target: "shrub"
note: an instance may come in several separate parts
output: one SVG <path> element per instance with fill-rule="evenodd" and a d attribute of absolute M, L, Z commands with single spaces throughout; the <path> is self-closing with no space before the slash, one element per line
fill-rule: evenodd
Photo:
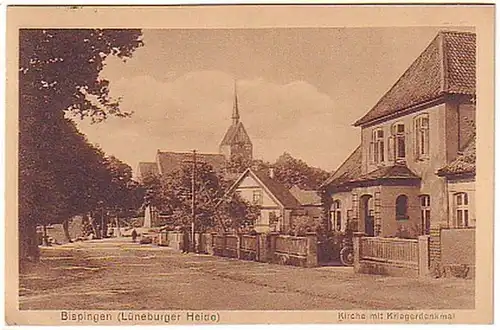
<path fill-rule="evenodd" d="M 291 234 L 297 236 L 302 236 L 308 233 L 323 233 L 324 231 L 323 225 L 320 219 L 315 219 L 308 216 L 298 216 L 294 218 L 294 219 L 291 231 Z"/>

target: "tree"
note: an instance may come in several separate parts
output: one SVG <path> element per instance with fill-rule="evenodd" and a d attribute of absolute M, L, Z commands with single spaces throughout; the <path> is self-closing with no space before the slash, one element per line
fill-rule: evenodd
<path fill-rule="evenodd" d="M 99 199 L 97 187 L 105 172 L 102 165 L 102 152 L 96 148 L 92 147 L 76 129 L 73 122 L 64 116 L 70 114 L 83 118 L 88 117 L 96 122 L 103 120 L 109 115 L 122 116 L 131 115 L 120 111 L 117 100 L 112 100 L 109 95 L 109 82 L 99 76 L 106 58 L 111 55 L 124 59 L 130 57 L 135 49 L 142 45 L 140 30 L 92 29 L 24 29 L 20 31 L 19 86 L 19 229 L 20 259 L 36 260 L 39 252 L 36 237 L 36 225 L 49 223 L 68 216 Z M 77 179 L 88 178 L 89 183 Z"/>
<path fill-rule="evenodd" d="M 201 231 L 214 227 L 216 223 L 215 206 L 224 193 L 224 185 L 221 178 L 214 170 L 211 165 L 199 161 L 196 165 L 196 172 L 194 189 L 196 194 L 195 203 L 196 216 L 195 221 L 195 226 Z M 184 164 L 181 169 L 172 173 L 163 180 L 162 187 L 164 195 L 163 199 L 180 224 L 187 225 L 192 222 L 192 164 Z"/>
<path fill-rule="evenodd" d="M 321 183 L 328 178 L 330 174 L 327 171 L 307 165 L 304 161 L 294 158 L 290 154 L 285 152 L 279 157 L 273 165 L 275 172 L 275 179 L 289 188 L 295 185 L 302 189 L 315 189 L 320 186 Z"/>
<path fill-rule="evenodd" d="M 101 225 L 101 230 L 100 237 L 107 237 L 108 221 L 108 216 L 112 215 L 119 221 L 120 215 L 126 214 L 131 209 L 139 208 L 142 202 L 141 193 L 140 188 L 136 182 L 132 180 L 132 168 L 127 164 L 112 155 L 104 158 L 104 162 L 106 169 L 107 178 L 101 182 L 101 190 L 103 194 L 100 205 L 102 218 Z"/>
<path fill-rule="evenodd" d="M 223 232 L 229 229 L 237 232 L 243 229 L 248 228 L 253 225 L 260 214 L 260 207 L 249 202 L 243 199 L 239 194 L 236 193 L 229 196 L 225 196 L 217 207 L 217 212 L 216 214 L 220 222 L 218 224 Z"/>
<path fill-rule="evenodd" d="M 141 186 L 144 192 L 144 196 L 148 201 L 144 201 L 154 206 L 161 211 L 171 213 L 171 210 L 167 208 L 166 198 L 162 184 L 163 184 L 162 176 L 155 174 L 150 173 L 146 175 L 142 180 Z"/>
<path fill-rule="evenodd" d="M 229 160 L 226 165 L 225 169 L 228 173 L 233 174 L 238 174 L 242 173 L 248 168 L 252 166 L 252 161 L 240 154 L 236 153 L 237 154 L 232 154 Z"/>
<path fill-rule="evenodd" d="M 195 194 L 195 226 L 198 231 L 212 230 L 218 228 L 224 231 L 230 228 L 237 230 L 246 223 L 253 222 L 256 217 L 254 207 L 236 195 L 227 197 L 225 193 L 231 184 L 215 171 L 211 165 L 203 162 L 197 162 L 194 188 Z M 153 205 L 173 215 L 174 220 L 176 224 L 186 226 L 192 224 L 192 184 L 193 164 L 186 163 L 178 170 L 160 179 L 160 188 L 158 184 L 158 177 L 151 176 L 143 182 L 153 193 L 151 199 Z"/>

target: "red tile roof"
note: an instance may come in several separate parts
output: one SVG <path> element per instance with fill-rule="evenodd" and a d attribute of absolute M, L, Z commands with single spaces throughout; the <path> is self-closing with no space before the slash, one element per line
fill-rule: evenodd
<path fill-rule="evenodd" d="M 362 149 L 360 144 L 337 170 L 320 186 L 323 187 L 338 185 L 351 180 L 355 179 L 361 175 L 362 153 Z"/>
<path fill-rule="evenodd" d="M 293 186 L 289 191 L 298 201 L 302 206 L 317 206 L 322 204 L 321 197 L 316 190 L 304 190 L 297 186 Z"/>
<path fill-rule="evenodd" d="M 348 182 L 363 182 L 379 180 L 387 180 L 410 179 L 419 179 L 421 178 L 411 171 L 407 166 L 403 165 L 395 165 L 389 166 L 381 167 L 373 171 L 363 175 L 353 180 Z"/>
<path fill-rule="evenodd" d="M 162 175 L 168 174 L 180 169 L 182 166 L 184 164 L 192 161 L 193 157 L 192 153 L 169 152 L 157 151 L 157 160 Z M 215 171 L 220 171 L 224 168 L 225 164 L 225 156 L 218 154 L 207 154 L 197 153 L 196 156 L 197 161 L 206 163 L 212 166 Z"/>
<path fill-rule="evenodd" d="M 362 126 L 383 118 L 403 112 L 409 108 L 435 99 L 446 94 L 458 94 L 475 95 L 476 75 L 476 34 L 467 32 L 440 32 L 390 89 L 367 114 L 355 122 L 354 126 Z"/>
<path fill-rule="evenodd" d="M 145 176 L 152 175 L 157 175 L 158 173 L 158 168 L 156 163 L 154 162 L 139 162 L 138 167 L 138 175 L 140 178 L 144 178 Z"/>
<path fill-rule="evenodd" d="M 444 167 L 439 170 L 437 174 L 441 176 L 458 176 L 467 175 L 474 176 L 476 169 L 476 140 L 475 135 L 467 145 L 461 153 L 460 151 L 457 158 Z"/>
<path fill-rule="evenodd" d="M 361 168 L 362 156 L 361 147 L 359 146 L 348 158 L 331 177 L 322 184 L 322 188 L 331 188 L 345 186 L 347 185 L 365 183 L 373 181 L 408 180 L 419 180 L 420 178 L 407 167 L 404 165 L 397 164 L 392 166 L 386 166 L 378 168 L 375 170 L 366 174 L 362 174 Z"/>
<path fill-rule="evenodd" d="M 272 178 L 266 173 L 262 171 L 258 171 L 248 170 L 252 173 L 260 180 L 274 197 L 286 208 L 300 208 L 300 203 L 290 192 L 284 185 L 278 182 Z"/>

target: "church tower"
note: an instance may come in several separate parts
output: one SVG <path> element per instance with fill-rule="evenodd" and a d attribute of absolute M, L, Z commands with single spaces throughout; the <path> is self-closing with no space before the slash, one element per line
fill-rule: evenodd
<path fill-rule="evenodd" d="M 224 155 L 227 161 L 250 162 L 253 157 L 253 145 L 246 131 L 242 122 L 240 122 L 236 83 L 235 81 L 234 92 L 234 98 L 232 116 L 232 124 L 228 129 L 219 147 L 219 152 Z"/>

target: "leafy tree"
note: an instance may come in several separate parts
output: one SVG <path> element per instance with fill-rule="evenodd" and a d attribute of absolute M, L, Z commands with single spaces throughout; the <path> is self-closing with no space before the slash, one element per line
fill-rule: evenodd
<path fill-rule="evenodd" d="M 90 117 L 94 121 L 104 120 L 108 115 L 123 116 L 131 115 L 120 111 L 117 100 L 112 100 L 109 95 L 109 82 L 99 76 L 107 57 L 111 55 L 124 59 L 130 57 L 135 49 L 141 45 L 141 30 L 89 29 L 21 29 L 19 39 L 20 43 L 19 58 L 19 228 L 20 258 L 36 260 L 39 254 L 36 236 L 36 225 L 57 221 L 90 206 L 100 199 L 99 192 L 102 176 L 106 176 L 102 162 L 103 156 L 102 152 L 88 143 L 76 129 L 73 122 L 65 117 L 67 113 L 81 118 Z"/>
<path fill-rule="evenodd" d="M 300 159 L 293 158 L 290 154 L 285 152 L 279 157 L 273 165 L 275 172 L 275 179 L 289 188 L 296 185 L 302 189 L 315 189 L 328 178 L 329 174 L 328 172 L 321 169 L 312 167 Z"/>
<path fill-rule="evenodd" d="M 220 222 L 218 224 L 222 231 L 226 231 L 230 229 L 237 232 L 250 227 L 253 225 L 260 214 L 260 210 L 259 206 L 255 205 L 244 199 L 237 193 L 230 196 L 225 196 L 217 207 L 217 216 Z"/>
<path fill-rule="evenodd" d="M 232 196 L 224 196 L 229 187 L 230 183 L 214 170 L 212 166 L 203 162 L 197 162 L 194 188 L 195 194 L 195 226 L 198 231 L 212 230 L 218 228 L 225 231 L 231 228 L 236 230 L 247 223 L 255 221 L 257 209 L 236 195 Z M 162 178 L 151 176 L 145 179 L 143 185 L 152 191 L 151 203 L 165 212 L 171 213 L 176 224 L 186 226 L 192 224 L 192 184 L 193 164 L 184 164 L 180 169 Z"/>
<path fill-rule="evenodd" d="M 106 156 L 104 162 L 108 179 L 101 182 L 101 190 L 104 194 L 103 198 L 100 204 L 103 216 L 100 236 L 107 237 L 108 217 L 113 215 L 119 221 L 119 216 L 127 216 L 130 210 L 138 209 L 143 201 L 143 193 L 137 182 L 132 180 L 132 167 L 113 156 Z"/>
<path fill-rule="evenodd" d="M 171 211 L 166 202 L 166 196 L 162 187 L 164 182 L 161 176 L 156 174 L 147 174 L 142 180 L 141 186 L 144 192 L 145 202 L 146 204 L 150 204 L 154 206 L 162 212 L 171 213 Z"/>
<path fill-rule="evenodd" d="M 196 212 L 195 225 L 201 231 L 212 228 L 216 225 L 215 213 L 215 205 L 224 192 L 222 179 L 209 164 L 198 162 L 196 166 L 195 185 L 195 208 Z M 192 221 L 192 165 L 186 164 L 179 170 L 174 172 L 163 181 L 162 189 L 164 194 L 163 198 L 178 222 L 188 226 Z"/>

